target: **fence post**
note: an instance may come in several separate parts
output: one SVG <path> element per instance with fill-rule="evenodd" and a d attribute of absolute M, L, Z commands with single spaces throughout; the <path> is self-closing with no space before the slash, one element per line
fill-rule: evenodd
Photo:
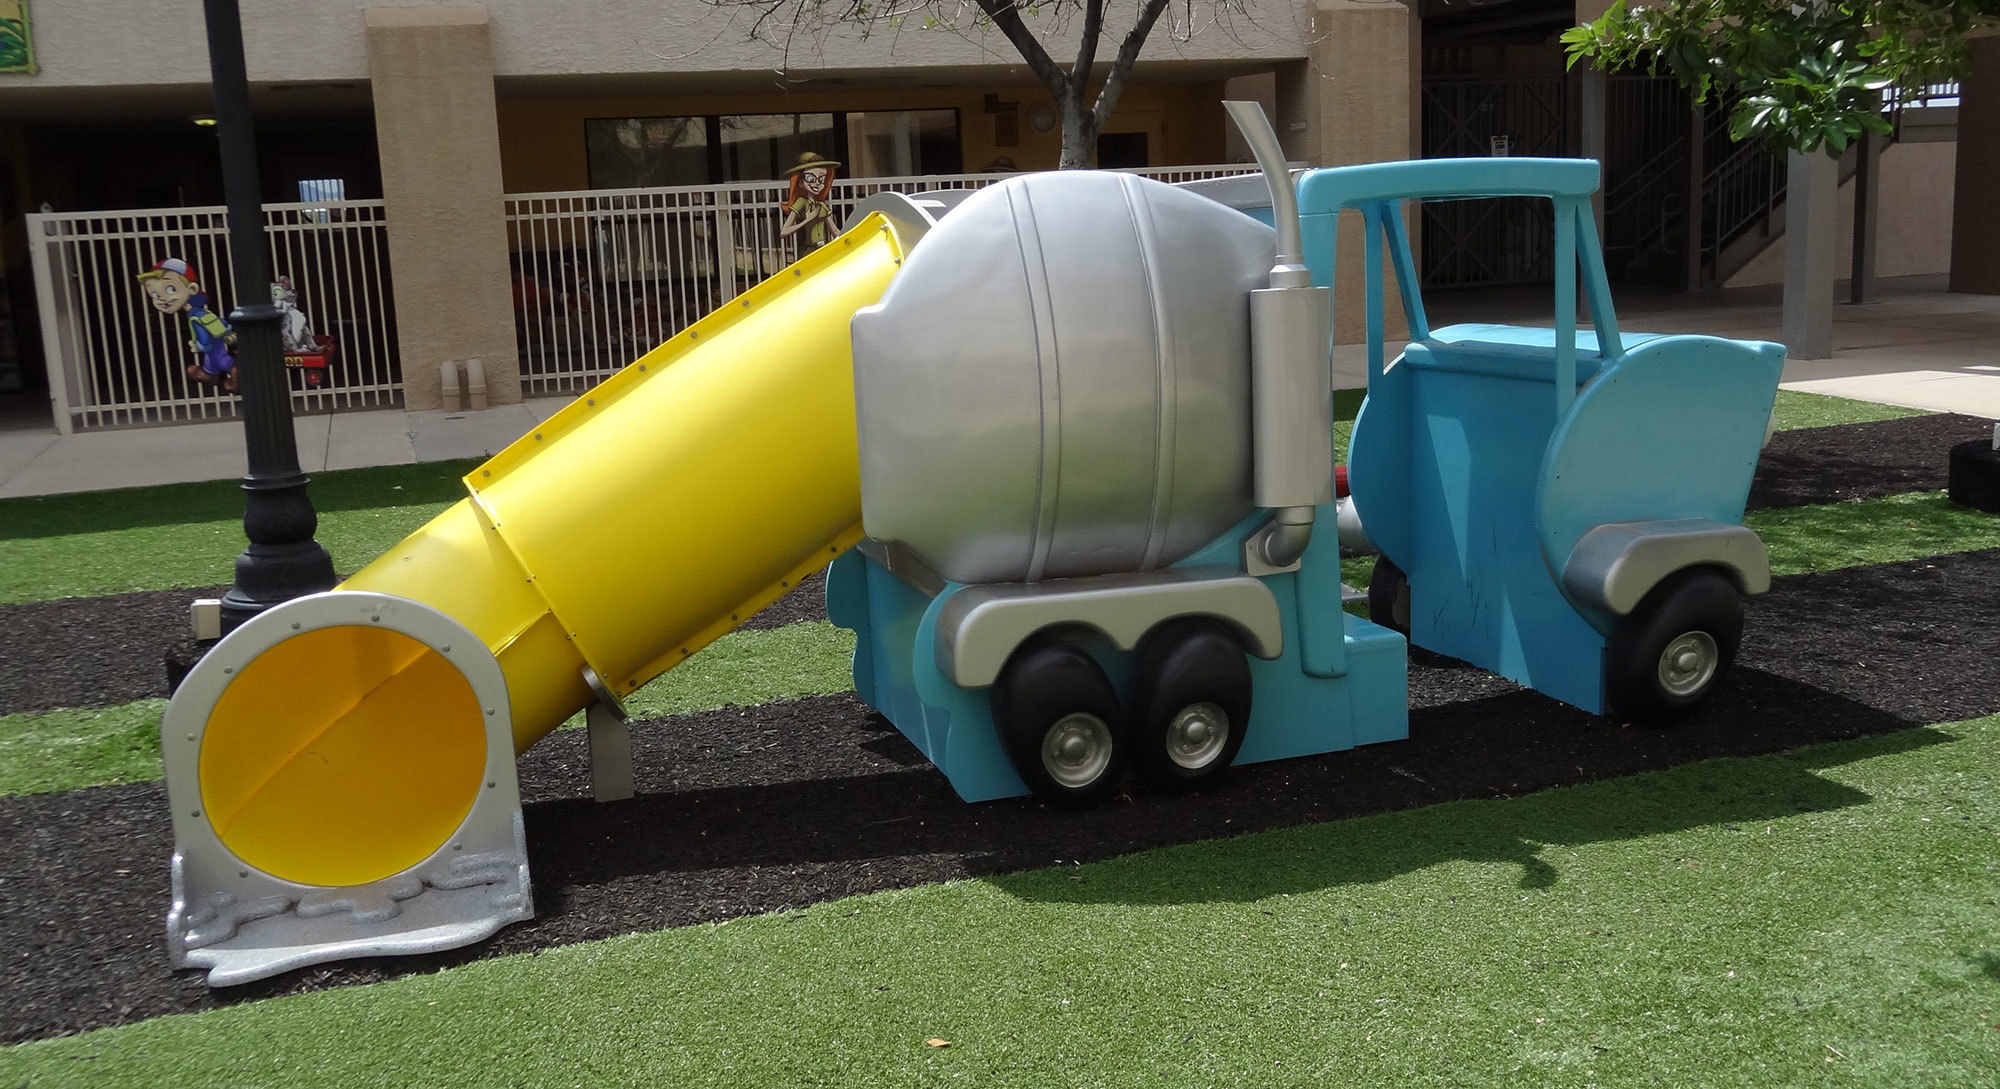
<path fill-rule="evenodd" d="M 33 274 L 36 285 L 44 364 L 58 434 L 67 436 L 73 433 L 68 390 L 73 358 L 69 349 L 70 339 L 60 325 L 56 292 L 68 288 L 67 271 L 61 260 L 56 221 L 42 212 L 27 215 L 27 229 Z M 53 262 L 61 268 L 52 268 L 51 249 L 58 252 Z M 61 310 L 73 313 L 73 306 Z"/>
<path fill-rule="evenodd" d="M 716 252 L 716 267 L 719 283 L 717 298 L 719 305 L 737 297 L 737 275 L 735 263 L 735 240 L 733 206 L 731 190 L 723 189 L 713 194 L 714 226 L 712 237 Z"/>

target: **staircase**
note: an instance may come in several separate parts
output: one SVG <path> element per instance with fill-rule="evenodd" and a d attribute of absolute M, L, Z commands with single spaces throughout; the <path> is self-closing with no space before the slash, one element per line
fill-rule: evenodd
<path fill-rule="evenodd" d="M 1708 289 L 1728 280 L 1783 235 L 1786 159 L 1759 144 L 1731 142 L 1727 131 L 1731 101 L 1711 100 L 1703 109 L 1700 128 L 1700 222 L 1689 232 L 1690 143 L 1693 137 L 1688 97 L 1671 80 L 1616 74 L 1608 82 L 1602 245 L 1608 272 L 1616 281 Z M 1488 155 L 1494 136 L 1506 135 L 1512 154 L 1576 154 L 1572 83 L 1548 77 L 1426 77 L 1423 104 L 1424 156 Z M 1551 256 L 1529 241 L 1541 235 L 1529 201 L 1425 203 L 1421 217 L 1423 274 L 1425 287 L 1489 286 L 1548 281 Z M 1956 85 L 1939 85 L 1905 107 L 1956 101 Z M 1839 166 L 1841 184 L 1855 176 L 1860 158 L 1850 150 Z M 1699 241 L 1698 273 L 1690 269 L 1691 232 Z M 1928 110 L 1941 116 L 1922 119 L 1952 125 L 1943 110 Z"/>
<path fill-rule="evenodd" d="M 1689 287 L 1710 288 L 1722 285 L 1783 235 L 1785 227 L 1784 209 L 1788 177 L 1786 157 L 1757 143 L 1739 143 L 1729 140 L 1727 121 L 1731 103 L 1712 100 L 1704 110 L 1701 281 Z M 1625 177 L 1607 193 L 1606 232 L 1611 234 L 1612 209 L 1621 203 L 1643 206 L 1646 192 L 1660 187 L 1664 179 L 1685 172 L 1685 137 L 1659 153 L 1660 167 L 1648 166 Z M 1685 246 L 1684 208 L 1668 208 L 1649 231 L 1638 233 L 1637 264 L 1647 257 L 1683 254 Z M 1845 185 L 1860 169 L 1859 149 L 1852 145 L 1840 160 L 1837 185 Z M 1928 89 L 1925 98 L 1956 102 L 1957 85 L 1945 84 Z M 1905 119 L 1898 116 L 1898 131 L 1888 139 L 1893 145 Z M 1926 103 L 1921 99 L 1910 105 L 1920 108 Z M 1618 186 L 1632 190 L 1628 196 Z"/>
<path fill-rule="evenodd" d="M 1688 150 L 1686 132 L 1659 145 L 1635 167 L 1608 175 L 1604 196 L 1604 250 L 1608 274 L 1624 282 L 1679 283 L 1687 202 L 1683 190 Z"/>

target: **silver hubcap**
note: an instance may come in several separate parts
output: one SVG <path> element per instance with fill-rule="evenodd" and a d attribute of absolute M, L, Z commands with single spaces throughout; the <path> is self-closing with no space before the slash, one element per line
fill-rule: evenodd
<path fill-rule="evenodd" d="M 1109 726 L 1098 716 L 1080 712 L 1070 714 L 1057 721 L 1045 734 L 1041 752 L 1044 768 L 1055 783 L 1068 788 L 1085 787 L 1101 778 L 1111 764 L 1113 741 Z"/>
<path fill-rule="evenodd" d="M 1186 706 L 1176 714 L 1169 726 L 1166 738 L 1166 751 L 1171 760 L 1182 768 L 1198 771 L 1214 762 L 1226 746 L 1230 731 L 1229 716 L 1220 706 L 1209 702 L 1200 702 Z"/>
<path fill-rule="evenodd" d="M 1686 697 L 1698 693 L 1714 678 L 1719 662 L 1719 649 L 1713 637 L 1701 630 L 1682 634 L 1668 643 L 1661 654 L 1658 665 L 1658 679 L 1663 690 L 1674 697 Z"/>

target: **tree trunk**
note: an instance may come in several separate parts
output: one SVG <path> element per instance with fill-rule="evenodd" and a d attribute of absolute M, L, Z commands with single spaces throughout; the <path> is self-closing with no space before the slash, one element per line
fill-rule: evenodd
<path fill-rule="evenodd" d="M 1089 169 L 1093 167 L 1097 140 L 1101 126 L 1095 111 L 1086 105 L 1081 94 L 1072 94 L 1059 99 L 1062 122 L 1062 144 L 1058 169 Z"/>

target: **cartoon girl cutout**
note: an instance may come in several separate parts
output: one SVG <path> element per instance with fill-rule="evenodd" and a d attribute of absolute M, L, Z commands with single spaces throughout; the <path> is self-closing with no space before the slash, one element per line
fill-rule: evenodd
<path fill-rule="evenodd" d="M 811 249 L 817 249 L 830 240 L 839 227 L 830 199 L 831 187 L 835 169 L 843 164 L 809 151 L 801 154 L 797 163 L 786 171 L 789 183 L 785 204 L 785 217 L 780 230 L 780 237 L 789 237 L 802 230 L 806 230 Z"/>
<path fill-rule="evenodd" d="M 208 309 L 208 297 L 201 292 L 195 268 L 180 258 L 169 257 L 159 260 L 151 269 L 137 276 L 152 306 L 164 314 L 185 313 L 189 327 L 189 347 L 198 358 L 186 367 L 187 378 L 198 383 L 219 386 L 232 394 L 237 384 L 234 368 L 235 336 L 225 321 Z"/>

